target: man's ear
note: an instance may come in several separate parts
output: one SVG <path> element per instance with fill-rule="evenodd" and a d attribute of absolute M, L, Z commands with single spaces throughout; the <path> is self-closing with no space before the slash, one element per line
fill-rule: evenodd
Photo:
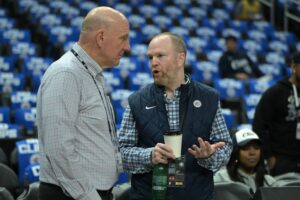
<path fill-rule="evenodd" d="M 180 65 L 184 65 L 186 58 L 186 54 L 183 52 L 179 53 L 178 52 L 178 57 L 177 58 L 178 62 Z"/>
<path fill-rule="evenodd" d="M 96 36 L 96 41 L 98 46 L 101 47 L 102 47 L 102 45 L 104 41 L 104 34 L 105 34 L 104 30 L 101 29 L 97 31 Z"/>

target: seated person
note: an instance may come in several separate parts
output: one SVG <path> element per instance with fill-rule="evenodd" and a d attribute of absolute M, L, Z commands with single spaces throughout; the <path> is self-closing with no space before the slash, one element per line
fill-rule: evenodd
<path fill-rule="evenodd" d="M 262 20 L 263 18 L 261 10 L 261 8 L 259 0 L 240 0 L 236 7 L 236 11 L 235 16 L 236 14 L 236 19 L 243 20 Z"/>
<path fill-rule="evenodd" d="M 234 35 L 230 35 L 225 38 L 226 46 L 227 51 L 224 52 L 220 59 L 218 64 L 221 77 L 224 78 L 232 78 L 242 80 L 247 80 L 250 78 L 257 78 L 262 76 L 263 74 L 262 73 L 254 63 L 247 55 L 247 54 L 242 53 L 238 50 L 237 43 L 237 39 Z"/>
<path fill-rule="evenodd" d="M 227 166 L 216 173 L 214 177 L 214 182 L 235 181 L 243 183 L 250 187 L 250 192 L 255 193 L 258 188 L 262 186 L 273 186 L 277 185 L 275 180 L 272 176 L 268 175 L 265 167 L 264 162 L 262 150 L 262 143 L 257 134 L 252 131 L 248 129 L 242 129 L 235 134 L 233 138 L 234 148 L 231 157 Z"/>

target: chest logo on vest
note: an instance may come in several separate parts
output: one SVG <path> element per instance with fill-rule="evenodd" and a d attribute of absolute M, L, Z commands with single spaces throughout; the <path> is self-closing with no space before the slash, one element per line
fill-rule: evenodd
<path fill-rule="evenodd" d="M 147 110 L 155 108 L 157 106 L 146 106 L 145 109 Z"/>
<path fill-rule="evenodd" d="M 194 100 L 193 105 L 195 106 L 193 107 L 199 108 L 203 105 L 202 104 L 200 100 Z"/>

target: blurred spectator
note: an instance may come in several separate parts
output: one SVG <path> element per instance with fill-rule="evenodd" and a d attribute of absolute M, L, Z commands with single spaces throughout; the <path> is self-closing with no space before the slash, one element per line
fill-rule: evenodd
<path fill-rule="evenodd" d="M 272 175 L 277 175 L 289 172 L 300 172 L 300 121 L 299 98 L 298 94 L 300 93 L 300 52 L 293 54 L 291 61 L 292 75 L 289 77 L 281 80 L 265 92 L 257 105 L 253 125 L 253 129 L 261 138 L 264 144 L 265 155 L 268 160 L 268 165 Z"/>
<path fill-rule="evenodd" d="M 230 35 L 225 38 L 225 39 L 227 51 L 224 52 L 219 61 L 219 68 L 220 74 L 222 78 L 235 78 L 241 80 L 246 80 L 250 78 L 255 78 L 259 77 L 263 75 L 262 73 L 253 62 L 246 54 L 239 51 L 238 52 L 237 39 L 234 35 Z"/>
<path fill-rule="evenodd" d="M 242 129 L 233 136 L 234 149 L 228 164 L 226 168 L 220 170 L 215 174 L 214 178 L 214 182 L 235 181 L 243 183 L 250 187 L 250 192 L 255 193 L 258 188 L 262 186 L 270 186 L 275 184 L 276 180 L 272 176 L 268 175 L 264 163 L 262 147 L 262 143 L 257 134 L 249 129 Z"/>
<path fill-rule="evenodd" d="M 263 19 L 262 13 L 261 10 L 261 6 L 259 0 L 241 0 L 237 3 L 236 8 L 236 19 L 245 20 L 259 20 Z"/>

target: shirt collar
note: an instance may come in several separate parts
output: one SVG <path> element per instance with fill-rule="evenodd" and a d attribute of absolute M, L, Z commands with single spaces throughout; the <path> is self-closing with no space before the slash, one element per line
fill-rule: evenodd
<path fill-rule="evenodd" d="M 165 101 L 167 102 L 171 102 L 175 99 L 178 99 L 180 96 L 181 92 L 180 88 L 181 90 L 181 86 L 186 85 L 188 85 L 190 82 L 190 77 L 187 75 L 185 75 L 185 83 L 180 86 L 174 90 L 173 97 L 174 95 L 174 99 L 171 99 L 167 97 L 166 92 L 164 92 Z"/>
<path fill-rule="evenodd" d="M 92 59 L 84 49 L 77 44 L 79 43 L 75 43 L 73 46 L 74 51 L 78 54 L 79 58 L 80 59 L 85 62 L 85 63 L 88 68 L 88 69 L 93 76 L 95 77 L 100 76 L 103 70 L 100 65 L 98 65 L 94 59 Z"/>

